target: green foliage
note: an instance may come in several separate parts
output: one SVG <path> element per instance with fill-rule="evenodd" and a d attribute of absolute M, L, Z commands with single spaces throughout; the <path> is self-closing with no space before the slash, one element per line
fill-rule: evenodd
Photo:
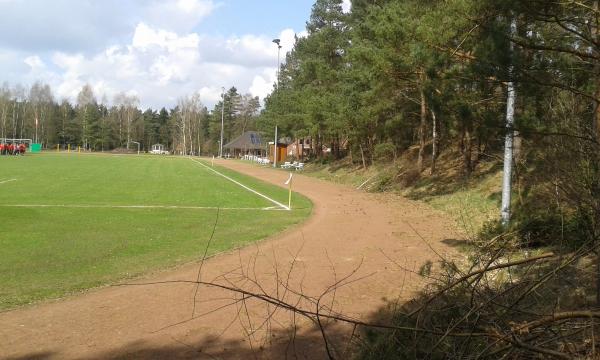
<path fill-rule="evenodd" d="M 390 161 L 395 159 L 396 157 L 396 148 L 394 144 L 388 143 L 380 143 L 382 144 L 377 144 L 374 148 L 374 158 L 380 161 Z"/>

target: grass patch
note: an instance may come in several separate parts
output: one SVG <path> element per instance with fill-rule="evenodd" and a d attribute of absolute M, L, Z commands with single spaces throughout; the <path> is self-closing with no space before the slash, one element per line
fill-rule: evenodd
<path fill-rule="evenodd" d="M 147 272 L 199 259 L 204 251 L 216 218 L 217 209 L 38 208 L 30 207 L 17 208 L 5 206 L 18 204 L 79 205 L 146 205 L 228 207 L 233 208 L 266 208 L 274 204 L 214 174 L 188 159 L 142 156 L 37 155 L 22 157 L 0 157 L 0 168 L 18 181 L 0 184 L 0 216 L 3 220 L 0 238 L 0 309 L 7 309 L 67 294 L 137 276 Z M 266 238 L 306 219 L 311 213 L 311 201 L 298 194 L 293 194 L 294 211 L 222 210 L 209 254 L 214 254 Z M 287 203 L 287 191 L 226 169 L 215 168 L 246 185 L 282 203 Z"/>
<path fill-rule="evenodd" d="M 306 169 L 305 174 L 314 177 L 338 183 L 346 184 L 372 192 L 393 192 L 398 193 L 408 198 L 424 202 L 445 213 L 454 219 L 460 228 L 464 230 L 470 238 L 475 238 L 486 223 L 499 217 L 500 208 L 502 177 L 501 170 L 496 162 L 482 163 L 471 177 L 467 180 L 460 172 L 460 158 L 453 158 L 451 153 L 440 159 L 437 173 L 432 176 L 425 172 L 419 176 L 415 175 L 411 163 L 406 159 L 401 160 L 394 164 L 390 162 L 374 164 L 367 169 L 351 164 L 346 160 L 330 164 L 310 164 Z M 415 177 L 410 179 L 406 177 Z"/>
<path fill-rule="evenodd" d="M 476 238 L 485 224 L 493 220 L 498 219 L 500 210 L 502 172 L 493 172 L 484 176 L 473 178 L 469 181 L 457 182 L 451 190 L 437 191 L 435 185 L 435 180 L 427 179 L 423 180 L 414 186 L 404 190 L 402 194 L 410 198 L 422 201 L 451 216 L 471 239 Z"/>

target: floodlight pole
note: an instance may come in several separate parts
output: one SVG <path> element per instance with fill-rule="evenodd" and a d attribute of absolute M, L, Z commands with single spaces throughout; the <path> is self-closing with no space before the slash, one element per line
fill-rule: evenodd
<path fill-rule="evenodd" d="M 221 127 L 220 142 L 219 157 L 222 158 L 223 156 L 223 141 L 224 123 L 224 104 L 225 100 L 224 95 L 225 89 L 226 88 L 222 87 L 222 110 Z"/>
<path fill-rule="evenodd" d="M 276 44 L 278 49 L 277 67 L 276 76 L 276 91 L 278 91 L 280 74 L 280 52 L 282 47 L 280 43 L 282 41 L 278 38 L 271 41 Z M 274 158 L 273 164 L 273 168 L 277 168 L 278 143 L 278 128 L 276 124 L 275 128 L 274 149 L 273 160 Z"/>

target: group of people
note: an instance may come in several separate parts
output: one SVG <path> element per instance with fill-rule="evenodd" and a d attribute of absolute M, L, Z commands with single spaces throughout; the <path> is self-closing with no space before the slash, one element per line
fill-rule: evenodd
<path fill-rule="evenodd" d="M 0 143 L 0 155 L 24 155 L 26 151 L 26 145 L 22 143 L 21 144 L 5 143 Z"/>

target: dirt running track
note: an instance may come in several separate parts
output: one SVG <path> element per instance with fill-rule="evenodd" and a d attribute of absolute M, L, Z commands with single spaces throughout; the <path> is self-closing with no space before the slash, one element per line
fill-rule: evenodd
<path fill-rule="evenodd" d="M 95 359 L 118 358 L 129 359 L 196 358 L 203 359 L 326 358 L 323 335 L 312 322 L 284 311 L 218 288 L 199 285 L 194 312 L 194 296 L 197 286 L 189 283 L 170 283 L 144 286 L 105 287 L 62 300 L 49 302 L 0 314 L 0 359 Z M 323 297 L 319 305 L 324 312 L 328 307 L 347 315 L 367 320 L 389 299 L 408 299 L 421 284 L 421 279 L 404 268 L 416 270 L 428 260 L 436 260 L 437 256 L 420 236 L 438 253 L 450 256 L 454 251 L 443 241 L 459 237 L 451 221 L 424 205 L 397 197 L 368 194 L 346 187 L 304 176 L 296 176 L 294 189 L 314 201 L 314 215 L 304 224 L 255 245 L 211 258 L 202 265 L 201 279 L 255 291 L 263 291 L 310 310 L 318 308 L 313 302 L 298 297 L 297 291 L 317 298 L 330 286 L 350 274 L 354 276 Z M 323 321 L 327 339 L 338 358 L 346 358 L 346 343 L 352 329 L 342 324 Z M 287 179 L 285 173 L 234 161 L 222 161 L 222 165 L 278 185 Z M 200 264 L 190 264 L 180 268 L 138 279 L 138 283 L 177 280 L 196 281 Z"/>

